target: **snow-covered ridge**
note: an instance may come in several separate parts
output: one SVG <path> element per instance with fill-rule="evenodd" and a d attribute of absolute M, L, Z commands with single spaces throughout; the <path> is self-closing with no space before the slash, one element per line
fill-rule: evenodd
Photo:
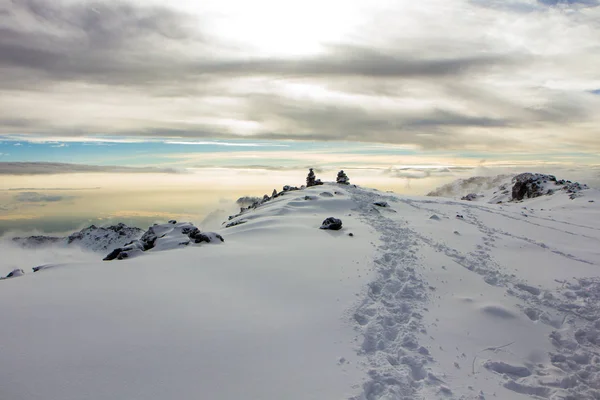
<path fill-rule="evenodd" d="M 39 272 L 2 282 L 1 303 L 19 302 L 13 307 L 0 307 L 0 332 L 4 349 L 0 372 L 6 384 L 0 390 L 0 397 L 39 400 L 46 398 L 82 398 L 93 389 L 96 400 L 120 398 L 208 398 L 216 400 L 243 398 L 272 400 L 337 399 L 371 400 L 600 399 L 600 227 L 600 192 L 539 175 L 506 181 L 510 196 L 517 181 L 526 185 L 517 191 L 533 198 L 524 203 L 509 200 L 500 204 L 435 197 L 404 196 L 351 185 L 328 183 L 313 187 L 282 190 L 252 201 L 215 233 L 226 240 L 222 246 L 195 245 L 201 231 L 191 224 L 174 222 L 153 226 L 125 252 L 152 244 L 143 255 L 124 262 L 66 263 L 43 266 Z M 560 185 L 559 195 L 534 196 Z"/>
<path fill-rule="evenodd" d="M 460 179 L 437 189 L 426 195 L 433 197 L 447 197 L 470 201 L 480 201 L 492 204 L 521 201 L 547 195 L 553 195 L 559 193 L 566 194 L 571 199 L 581 196 L 584 190 L 589 189 L 587 185 L 566 180 L 558 179 L 553 175 L 534 173 L 523 173 L 514 176 L 502 175 L 491 177 L 474 177 L 466 179 Z"/>
<path fill-rule="evenodd" d="M 26 237 L 18 237 L 12 238 L 13 242 L 25 248 L 37 248 L 54 245 L 65 246 L 78 246 L 91 251 L 100 252 L 110 251 L 140 237 L 144 231 L 136 227 L 130 227 L 122 223 L 103 227 L 99 227 L 92 225 L 66 237 L 61 237 L 38 235 Z"/>

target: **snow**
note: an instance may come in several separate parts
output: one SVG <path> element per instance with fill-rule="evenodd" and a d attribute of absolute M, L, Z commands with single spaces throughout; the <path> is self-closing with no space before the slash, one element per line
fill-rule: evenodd
<path fill-rule="evenodd" d="M 0 398 L 15 399 L 239 399 L 344 399 L 367 400 L 423 399 L 596 399 L 600 397 L 600 281 L 598 270 L 600 259 L 600 192 L 588 188 L 572 199 L 567 192 L 509 203 L 489 204 L 490 192 L 471 201 L 439 197 L 410 197 L 347 185 L 329 184 L 281 193 L 233 217 L 216 232 L 225 240 L 217 245 L 178 246 L 189 224 L 175 223 L 154 227 L 164 243 L 136 258 L 116 261 L 59 258 L 30 266 L 31 257 L 6 266 L 3 275 L 18 267 L 27 273 L 0 283 L 0 347 L 2 351 Z M 329 216 L 343 220 L 342 230 L 320 230 L 321 223 Z M 511 178 L 502 177 L 492 182 L 501 184 Z M 479 187 L 496 191 L 478 180 Z M 31 267 L 46 266 L 33 274 Z"/>

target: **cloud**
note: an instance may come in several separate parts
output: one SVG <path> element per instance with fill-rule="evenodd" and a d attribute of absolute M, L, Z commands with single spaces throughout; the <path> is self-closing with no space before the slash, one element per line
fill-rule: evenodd
<path fill-rule="evenodd" d="M 0 27 L 0 53 L 4 54 L 0 61 L 4 79 L 0 78 L 0 87 L 22 90 L 23 87 L 47 89 L 57 82 L 80 82 L 127 87 L 161 88 L 174 94 L 184 94 L 193 85 L 221 79 L 262 76 L 277 77 L 324 77 L 417 78 L 463 76 L 502 66 L 506 68 L 524 61 L 517 57 L 504 54 L 478 53 L 463 55 L 430 55 L 423 57 L 412 51 L 396 50 L 392 48 L 379 49 L 357 44 L 331 44 L 326 46 L 326 53 L 315 56 L 290 58 L 256 57 L 229 55 L 215 56 L 224 45 L 217 41 L 209 42 L 192 27 L 199 24 L 188 15 L 163 7 L 142 7 L 125 3 L 68 3 L 25 0 L 14 4 L 8 11 L 9 22 Z M 27 119 L 11 118 L 12 124 L 27 124 Z M 27 29 L 26 22 L 38 22 L 38 29 Z"/>
<path fill-rule="evenodd" d="M 37 192 L 23 192 L 14 196 L 14 199 L 19 202 L 33 203 L 50 202 L 56 202 L 71 198 L 71 196 L 50 195 L 44 194 Z"/>
<path fill-rule="evenodd" d="M 206 141 L 165 141 L 164 144 L 181 145 L 203 145 L 231 147 L 289 147 L 289 145 L 282 144 L 262 143 L 240 142 L 228 142 Z"/>
<path fill-rule="evenodd" d="M 575 6 L 579 5 L 586 6 L 596 6 L 600 5 L 600 2 L 597 0 L 536 0 L 541 4 L 549 6 L 558 6 L 562 5 Z"/>
<path fill-rule="evenodd" d="M 77 164 L 34 162 L 0 162 L 0 175 L 46 175 L 55 174 L 78 173 L 97 173 L 101 172 L 108 173 L 180 173 L 181 171 L 171 168 L 139 167 L 108 166 L 104 166 Z"/>
<path fill-rule="evenodd" d="M 252 26 L 237 14 L 256 13 L 263 3 L 236 13 L 217 3 L 197 4 L 195 10 L 177 2 L 172 6 L 152 6 L 126 0 L 112 2 L 72 0 L 21 0 L 1 3 L 0 14 L 0 134 L 77 138 L 91 138 L 96 135 L 146 139 L 171 138 L 167 143 L 197 145 L 216 138 L 211 144 L 229 146 L 231 138 L 248 140 L 271 139 L 378 142 L 410 145 L 425 149 L 478 149 L 483 151 L 558 150 L 566 145 L 585 152 L 597 149 L 594 126 L 598 126 L 600 99 L 588 91 L 600 81 L 597 71 L 587 67 L 600 63 L 598 0 L 457 0 L 439 5 L 439 1 L 429 0 L 407 4 L 358 0 L 339 8 L 329 5 L 310 21 L 315 27 L 287 24 L 298 18 L 278 11 L 271 19 L 257 14 Z M 286 38 L 277 51 L 264 47 L 280 38 Z M 279 21 L 277 32 L 262 26 Z M 293 52 L 306 42 L 312 50 Z M 308 6 L 322 6 L 319 2 L 311 0 Z M 505 15 L 517 12 L 518 18 Z"/>

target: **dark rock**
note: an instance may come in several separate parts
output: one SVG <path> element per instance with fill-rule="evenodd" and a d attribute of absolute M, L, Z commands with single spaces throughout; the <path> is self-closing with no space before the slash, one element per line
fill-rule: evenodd
<path fill-rule="evenodd" d="M 316 182 L 316 177 L 312 167 L 311 169 L 310 167 L 306 180 L 306 187 L 308 187 L 315 186 Z"/>
<path fill-rule="evenodd" d="M 342 221 L 339 219 L 333 217 L 329 217 L 323 221 L 322 226 L 319 228 L 321 229 L 336 230 L 340 230 L 342 227 Z"/>
<path fill-rule="evenodd" d="M 171 224 L 175 224 L 178 222 L 175 220 L 169 220 L 168 223 Z"/>
<path fill-rule="evenodd" d="M 438 221 L 442 219 L 438 216 L 434 214 L 435 215 L 430 216 L 430 218 L 429 219 Z"/>
<path fill-rule="evenodd" d="M 389 207 L 389 204 L 385 201 L 376 201 L 378 202 L 374 202 L 373 204 L 380 207 Z"/>
<path fill-rule="evenodd" d="M 208 232 L 206 233 L 202 233 L 193 238 L 194 239 L 194 243 L 200 243 L 204 242 L 209 243 L 217 241 L 224 242 L 224 238 L 219 234 L 212 232 Z"/>
<path fill-rule="evenodd" d="M 15 269 L 9 273 L 5 278 L 7 279 L 9 278 L 13 278 L 21 276 L 25 274 L 23 270 L 21 269 Z"/>
<path fill-rule="evenodd" d="M 348 233 L 348 236 L 353 237 L 354 237 L 354 234 L 352 233 Z"/>
<path fill-rule="evenodd" d="M 535 173 L 524 173 L 518 175 L 513 178 L 512 201 L 519 201 L 528 198 L 533 198 L 545 195 L 552 195 L 558 190 L 562 190 L 570 195 L 571 200 L 581 196 L 580 192 L 588 188 L 588 186 L 577 182 L 573 182 L 566 180 L 557 180 L 555 176 Z M 553 188 L 547 188 L 551 183 L 555 184 Z"/>
<path fill-rule="evenodd" d="M 229 223 L 224 227 L 227 228 L 243 224 L 247 222 L 246 220 L 239 220 L 237 221 L 236 221 Z"/>
<path fill-rule="evenodd" d="M 107 255 L 103 260 L 104 261 L 110 261 L 116 259 L 123 250 L 121 249 L 123 248 L 116 248 Z"/>
<path fill-rule="evenodd" d="M 481 195 L 479 195 L 475 193 L 471 193 L 464 196 L 460 199 L 462 200 L 469 201 L 473 201 L 480 197 L 484 197 Z"/>
<path fill-rule="evenodd" d="M 341 171 L 339 171 L 336 178 L 336 182 L 339 184 L 344 184 L 348 185 L 350 182 L 348 177 L 342 169 Z"/>
<path fill-rule="evenodd" d="M 37 266 L 32 268 L 32 269 L 34 273 L 37 272 L 48 269 L 58 266 L 57 264 L 44 264 L 46 265 Z"/>
<path fill-rule="evenodd" d="M 38 247 L 49 246 L 60 242 L 65 239 L 61 237 L 48 236 L 38 235 L 26 237 L 16 237 L 11 239 L 19 245 L 26 248 L 34 248 Z"/>

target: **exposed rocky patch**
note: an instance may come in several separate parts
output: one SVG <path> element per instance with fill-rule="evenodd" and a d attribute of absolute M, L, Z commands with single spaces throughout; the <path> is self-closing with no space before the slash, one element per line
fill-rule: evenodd
<path fill-rule="evenodd" d="M 485 197 L 483 195 L 479 195 L 475 193 L 470 193 L 465 196 L 461 197 L 461 200 L 469 201 L 473 201 L 481 197 Z"/>
<path fill-rule="evenodd" d="M 209 243 L 220 243 L 225 241 L 220 234 L 212 232 L 202 232 L 192 224 L 187 222 L 178 223 L 173 220 L 166 224 L 156 224 L 148 229 L 138 240 L 134 240 L 122 247 L 117 248 L 110 252 L 104 259 L 105 261 L 120 260 L 136 257 L 149 250 L 167 250 L 187 246 L 192 244 Z"/>
<path fill-rule="evenodd" d="M 557 180 L 556 176 L 534 173 L 525 173 L 515 176 L 512 180 L 513 184 L 512 191 L 512 201 L 519 201 L 528 198 L 533 198 L 545 195 L 553 195 L 557 190 L 561 190 L 571 195 L 570 197 L 573 199 L 579 196 L 581 191 L 588 188 L 588 186 L 580 183 L 563 180 Z"/>
<path fill-rule="evenodd" d="M 497 204 L 509 202 L 517 202 L 542 196 L 564 193 L 568 194 L 570 199 L 574 199 L 583 195 L 583 190 L 590 189 L 587 185 L 557 178 L 553 175 L 527 172 L 514 176 L 500 175 L 496 177 L 476 177 L 459 180 L 443 186 L 428 194 L 428 196 L 457 197 L 465 201 L 485 201 L 491 204 Z"/>
<path fill-rule="evenodd" d="M 130 227 L 122 223 L 103 227 L 99 227 L 92 225 L 66 237 L 45 236 L 41 235 L 25 237 L 17 237 L 13 238 L 13 242 L 25 248 L 36 248 L 54 245 L 71 246 L 79 246 L 86 249 L 94 251 L 104 251 L 123 246 L 127 243 L 138 238 L 143 234 L 143 230 L 136 227 Z"/>

